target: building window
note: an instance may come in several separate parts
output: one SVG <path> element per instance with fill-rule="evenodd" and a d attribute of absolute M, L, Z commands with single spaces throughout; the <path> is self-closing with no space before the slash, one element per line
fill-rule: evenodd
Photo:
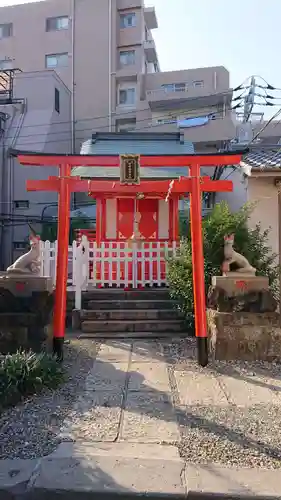
<path fill-rule="evenodd" d="M 68 53 L 62 53 L 58 54 L 54 54 L 46 55 L 45 58 L 45 62 L 46 68 L 53 69 L 53 68 L 62 67 L 67 67 L 68 65 Z"/>
<path fill-rule="evenodd" d="M 132 13 L 122 14 L 120 14 L 120 26 L 122 29 L 136 26 L 136 15 L 133 11 Z"/>
<path fill-rule="evenodd" d="M 122 66 L 135 65 L 135 50 L 130 50 L 128 51 L 120 51 L 119 59 L 121 67 Z"/>
<path fill-rule="evenodd" d="M 0 70 L 4 70 L 13 69 L 14 65 L 12 60 L 10 59 L 6 59 L 4 60 L 0 60 Z"/>
<path fill-rule="evenodd" d="M 194 81 L 193 83 L 193 87 L 198 88 L 203 88 L 204 86 L 204 81 L 202 80 L 200 81 Z"/>
<path fill-rule="evenodd" d="M 173 92 L 174 90 L 174 85 L 172 84 L 165 84 L 161 85 L 161 88 L 166 92 Z"/>
<path fill-rule="evenodd" d="M 131 106 L 135 105 L 136 99 L 136 89 L 134 88 L 128 88 L 126 89 L 119 89 L 119 105 L 126 105 Z"/>
<path fill-rule="evenodd" d="M 164 84 L 160 87 L 163 89 L 167 92 L 183 92 L 187 90 L 188 85 L 185 83 L 173 83 L 171 84 Z"/>
<path fill-rule="evenodd" d="M 0 39 L 3 38 L 7 38 L 12 36 L 13 32 L 13 25 L 12 23 L 8 23 L 6 24 L 0 24 Z"/>
<path fill-rule="evenodd" d="M 177 116 L 171 116 L 171 117 L 163 119 L 164 118 L 156 119 L 156 124 L 159 125 L 164 125 L 173 124 L 177 122 Z"/>
<path fill-rule="evenodd" d="M 14 208 L 17 209 L 29 209 L 29 200 L 16 200 L 12 203 L 14 204 Z"/>
<path fill-rule="evenodd" d="M 68 29 L 69 25 L 69 17 L 67 16 L 61 16 L 59 17 L 54 17 L 46 19 L 46 30 L 47 32 L 51 31 L 64 30 Z"/>
<path fill-rule="evenodd" d="M 19 251 L 26 250 L 27 246 L 28 246 L 27 242 L 23 241 L 15 241 L 17 242 L 13 242 L 13 248 L 14 250 L 18 250 Z"/>
<path fill-rule="evenodd" d="M 60 93 L 58 89 L 56 87 L 55 89 L 55 111 L 57 111 L 57 113 L 60 113 Z"/>

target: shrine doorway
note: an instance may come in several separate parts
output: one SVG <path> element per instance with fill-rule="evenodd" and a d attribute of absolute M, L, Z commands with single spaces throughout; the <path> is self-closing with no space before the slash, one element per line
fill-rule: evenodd
<path fill-rule="evenodd" d="M 174 195 L 166 201 L 165 194 L 158 195 L 138 193 L 133 196 L 119 195 L 115 197 L 105 194 L 101 196 L 96 196 L 97 210 L 97 226 L 96 235 L 90 246 L 91 266 L 90 278 L 96 284 L 120 287 L 127 286 L 134 288 L 146 286 L 165 286 L 167 282 L 167 256 L 178 246 L 177 216 L 178 196 Z M 175 211 L 175 217 L 171 216 Z"/>

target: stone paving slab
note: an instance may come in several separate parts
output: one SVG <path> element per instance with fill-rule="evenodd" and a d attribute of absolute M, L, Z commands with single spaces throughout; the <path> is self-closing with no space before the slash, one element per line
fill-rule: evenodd
<path fill-rule="evenodd" d="M 12 460 L 6 459 L 8 460 L 0 460 L 0 497 L 2 500 L 2 490 L 12 489 L 21 485 L 23 486 L 27 484 L 31 477 L 35 469 L 39 466 L 40 460 L 38 459 L 16 459 Z"/>
<path fill-rule="evenodd" d="M 103 391 L 120 392 L 120 390 L 124 390 L 128 367 L 128 363 L 112 363 L 104 361 L 97 359 L 90 374 L 88 376 L 86 380 L 85 386 L 86 390 L 99 391 Z"/>
<path fill-rule="evenodd" d="M 119 341 L 121 342 L 111 341 L 105 344 L 102 344 L 98 353 L 97 360 L 107 362 L 124 363 L 128 363 L 129 359 L 131 355 L 132 346 L 132 342 L 125 342 Z"/>
<path fill-rule="evenodd" d="M 140 363 L 153 363 L 164 362 L 164 354 L 162 349 L 160 343 L 152 341 L 149 342 L 145 341 L 136 341 L 133 343 L 131 363 Z"/>
<path fill-rule="evenodd" d="M 100 392 L 87 390 L 81 395 L 75 405 L 70 419 L 64 423 L 61 433 L 61 437 L 66 440 L 89 441 L 115 441 L 118 436 L 121 417 L 123 397 L 123 392 Z"/>
<path fill-rule="evenodd" d="M 115 457 L 151 459 L 156 460 L 162 459 L 163 460 L 169 460 L 178 462 L 181 460 L 179 454 L 177 446 L 172 445 L 148 443 L 128 443 L 124 442 L 106 443 L 98 443 L 92 444 L 84 442 L 85 443 L 61 443 L 58 447 L 48 458 L 59 458 L 82 457 L 96 455 L 106 457 L 114 455 Z"/>
<path fill-rule="evenodd" d="M 210 464 L 205 466 L 195 465 L 188 465 L 185 470 L 186 481 L 189 494 L 195 493 L 208 494 L 206 493 L 225 495 L 237 495 L 251 498 L 251 497 L 264 499 L 269 497 L 279 499 L 281 498 L 281 471 L 275 471 L 262 469 L 240 468 L 231 468 L 221 467 Z"/>
<path fill-rule="evenodd" d="M 281 400 L 280 389 L 276 380 L 271 379 L 265 380 L 257 376 L 249 378 L 236 378 L 220 374 L 219 379 L 230 403 L 239 406 L 244 406 L 244 407 L 263 404 L 264 405 L 281 405 Z"/>
<path fill-rule="evenodd" d="M 139 363 L 136 362 L 131 364 L 130 370 L 130 374 L 128 387 L 128 391 L 155 391 L 169 393 L 171 390 L 169 380 L 167 367 L 166 363 L 162 362 L 154 363 L 143 362 Z"/>
<path fill-rule="evenodd" d="M 161 457 L 163 447 L 154 451 L 153 458 L 149 457 L 152 448 L 145 451 L 146 444 L 140 448 L 134 447 L 135 457 L 131 449 L 128 455 L 125 450 L 115 452 L 115 443 L 107 451 L 92 447 L 70 450 L 70 455 L 62 458 L 50 457 L 43 459 L 33 485 L 33 492 L 47 489 L 50 494 L 53 490 L 85 492 L 122 492 L 180 494 L 184 494 L 186 490 L 183 473 L 184 465 L 180 458 L 176 458 L 174 449 L 172 459 L 168 459 L 166 449 L 163 454 L 165 458 Z"/>
<path fill-rule="evenodd" d="M 137 442 L 152 442 L 159 443 L 163 442 L 172 443 L 179 441 L 180 437 L 178 427 L 176 414 L 170 399 L 166 394 L 142 392 L 129 392 L 127 396 L 126 404 L 123 416 L 123 422 L 120 435 L 120 439 Z"/>
<path fill-rule="evenodd" d="M 62 443 L 54 453 L 40 460 L 0 460 L 0 494 L 2 500 L 15 500 L 19 498 L 41 499 L 56 498 L 55 494 L 59 491 L 59 498 L 82 499 L 83 495 L 106 492 L 127 494 L 134 493 L 176 494 L 184 496 L 219 495 L 221 499 L 225 495 L 235 495 L 235 498 L 270 498 L 281 499 L 281 471 L 235 467 L 223 467 L 210 464 L 199 465 L 195 464 L 184 465 L 175 446 L 123 443 L 100 443 L 95 445 Z"/>
<path fill-rule="evenodd" d="M 184 406 L 189 405 L 229 405 L 227 397 L 220 385 L 217 378 L 210 374 L 199 373 L 189 370 L 184 371 L 175 371 L 175 377 L 179 394 L 180 404 Z"/>

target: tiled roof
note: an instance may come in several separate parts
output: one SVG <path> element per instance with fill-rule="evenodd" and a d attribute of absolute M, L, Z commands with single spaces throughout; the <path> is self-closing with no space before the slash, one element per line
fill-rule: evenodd
<path fill-rule="evenodd" d="M 145 134 L 138 134 L 132 133 L 127 139 L 125 134 L 115 139 L 108 134 L 109 139 L 95 140 L 91 139 L 83 143 L 80 154 L 93 155 L 105 155 L 134 154 L 155 155 L 194 154 L 194 148 L 192 142 L 184 141 L 182 144 L 178 139 L 180 134 L 166 134 L 168 140 L 165 140 L 165 134 L 161 134 L 158 139 L 155 133 L 155 140 L 153 140 Z M 89 178 L 119 178 L 120 174 L 118 168 L 94 167 L 81 167 L 74 168 L 71 175 Z M 158 168 L 142 168 L 140 173 L 142 178 L 158 178 L 167 179 L 176 178 L 187 174 L 187 169 L 179 167 L 162 167 Z"/>
<path fill-rule="evenodd" d="M 281 145 L 280 148 L 271 149 L 263 150 L 261 149 L 257 150 L 253 150 L 246 155 L 244 157 L 241 163 L 241 167 L 245 170 L 246 175 L 250 175 L 252 169 L 256 170 L 257 169 L 263 170 L 270 169 L 281 169 Z"/>

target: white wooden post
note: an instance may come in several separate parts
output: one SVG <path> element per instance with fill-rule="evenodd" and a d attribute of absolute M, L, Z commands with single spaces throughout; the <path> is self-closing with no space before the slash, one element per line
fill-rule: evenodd
<path fill-rule="evenodd" d="M 80 249 L 81 269 L 78 269 L 78 272 L 81 273 L 81 281 L 82 283 L 81 288 L 82 290 L 86 290 L 88 286 L 89 278 L 89 253 L 90 249 L 89 248 L 90 244 L 89 241 L 85 235 L 83 235 L 81 241 Z"/>
<path fill-rule="evenodd" d="M 54 275 L 53 282 L 55 286 L 56 280 L 57 264 L 57 249 L 58 245 L 57 240 L 56 240 L 53 247 L 53 254 L 54 270 Z"/>
<path fill-rule="evenodd" d="M 157 285 L 160 286 L 161 284 L 161 243 L 159 242 L 157 242 L 157 251 L 156 255 L 157 269 Z"/>
<path fill-rule="evenodd" d="M 89 267 L 89 243 L 86 237 L 83 235 L 79 247 L 75 241 L 75 250 L 74 250 L 76 258 L 75 259 L 75 310 L 82 310 L 82 291 L 86 288 L 88 283 Z"/>
<path fill-rule="evenodd" d="M 40 256 L 40 276 L 44 276 L 44 269 L 45 257 L 44 252 L 45 246 L 43 241 L 41 241 L 39 242 Z"/>
<path fill-rule="evenodd" d="M 75 287 L 76 280 L 77 264 L 77 244 L 76 240 L 73 240 L 72 247 L 72 286 Z"/>
<path fill-rule="evenodd" d="M 45 241 L 44 250 L 44 276 L 51 276 L 51 260 L 50 262 L 51 255 L 51 245 L 49 240 Z"/>
<path fill-rule="evenodd" d="M 82 306 L 82 247 L 81 243 L 78 247 L 76 244 L 75 251 L 75 272 L 74 274 L 75 278 L 74 282 L 75 294 L 75 309 L 77 310 L 81 310 Z"/>

